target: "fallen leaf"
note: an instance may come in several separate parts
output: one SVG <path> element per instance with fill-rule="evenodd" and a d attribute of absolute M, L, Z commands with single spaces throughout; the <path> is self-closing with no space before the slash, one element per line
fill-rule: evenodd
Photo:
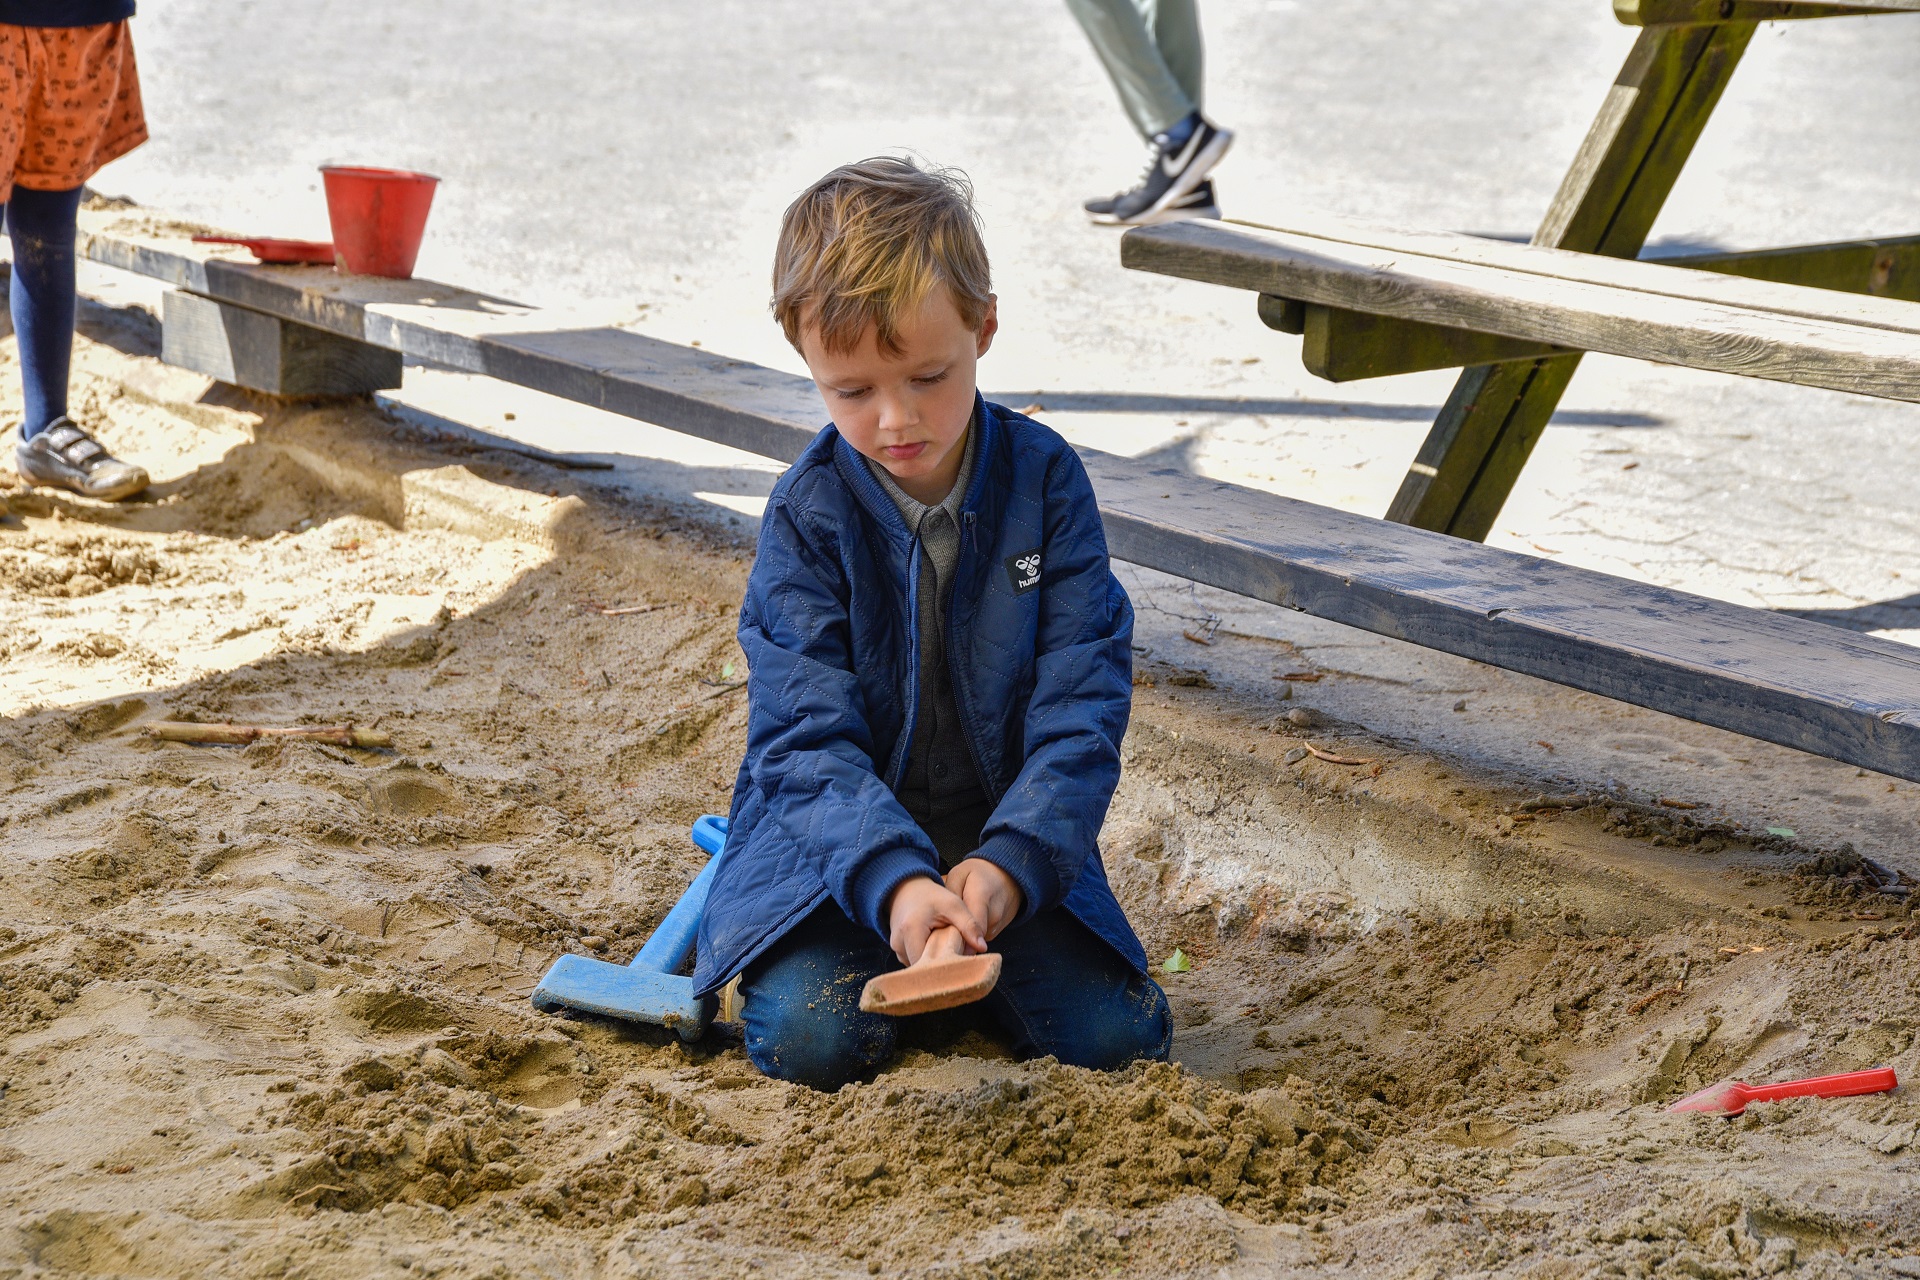
<path fill-rule="evenodd" d="M 1668 797 L 1660 797 L 1657 802 L 1662 806 L 1677 810 L 1694 810 L 1702 807 L 1699 803 Z"/>
<path fill-rule="evenodd" d="M 1043 403 L 1037 401 L 1028 404 L 1017 411 L 1023 415 L 1032 415 L 1032 414 L 1045 411 L 1046 407 Z"/>
<path fill-rule="evenodd" d="M 1782 826 L 1770 826 L 1766 829 L 1768 834 L 1788 839 L 1797 839 L 1797 833 L 1793 828 Z"/>
<path fill-rule="evenodd" d="M 1303 682 L 1317 682 L 1323 679 L 1324 673 L 1316 671 L 1302 671 L 1298 672 L 1278 673 L 1275 678 L 1288 681 Z"/>
<path fill-rule="evenodd" d="M 1185 638 L 1192 642 L 1203 645 L 1212 645 L 1212 640 L 1208 637 L 1198 633 L 1190 629 L 1185 629 L 1182 633 Z"/>
<path fill-rule="evenodd" d="M 1177 973 L 1190 972 L 1192 968 L 1191 962 L 1185 955 L 1182 949 L 1176 948 L 1173 952 L 1161 965 L 1162 970 L 1169 973 Z"/>
<path fill-rule="evenodd" d="M 1543 740 L 1535 740 L 1534 745 L 1540 746 L 1550 753 L 1555 753 L 1555 747 L 1550 743 Z"/>
<path fill-rule="evenodd" d="M 722 680 L 729 680 L 733 677 L 735 670 L 735 662 L 729 661 L 723 667 L 721 674 Z"/>

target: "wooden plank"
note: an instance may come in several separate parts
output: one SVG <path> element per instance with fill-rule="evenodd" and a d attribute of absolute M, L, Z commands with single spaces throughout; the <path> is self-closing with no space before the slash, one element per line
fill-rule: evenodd
<path fill-rule="evenodd" d="M 1296 213 L 1270 223 L 1236 220 L 1217 225 L 1334 242 L 1340 245 L 1496 267 L 1506 271 L 1793 316 L 1920 334 L 1920 307 L 1886 293 L 1884 288 L 1836 291 L 1835 285 L 1810 288 L 1795 280 L 1776 279 L 1796 272 L 1814 277 L 1853 269 L 1864 286 L 1871 284 L 1870 263 L 1885 256 L 1890 276 L 1896 259 L 1914 257 L 1920 237 L 1789 247 L 1775 250 L 1698 254 L 1631 260 L 1450 232 L 1404 229 L 1322 215 Z M 1126 237 L 1151 240 L 1169 233 L 1177 239 L 1181 224 L 1130 230 Z M 1709 274 L 1672 271 L 1675 266 L 1696 267 Z M 1755 270 L 1738 269 L 1737 262 L 1753 261 Z"/>
<path fill-rule="evenodd" d="M 1148 471 L 1128 460 L 1083 450 L 1115 556 L 1273 604 L 1907 778 L 1920 772 L 1920 649 L 1708 599 L 1209 480 L 1172 469 Z"/>
<path fill-rule="evenodd" d="M 1563 348 L 1450 327 L 1393 319 L 1379 315 L 1319 305 L 1304 305 L 1302 359 L 1306 369 L 1325 380 L 1341 382 L 1428 370 L 1525 359 L 1566 352 Z"/>
<path fill-rule="evenodd" d="M 1920 650 L 1848 631 L 1654 587 L 1082 449 L 1116 557 L 1279 605 L 1902 777 L 1920 780 Z M 209 272 L 194 261 L 168 260 L 154 244 L 131 256 L 97 233 L 85 245 L 94 260 L 139 262 L 168 278 L 208 280 L 280 301 L 286 317 L 318 315 L 394 349 L 436 350 L 458 366 L 789 461 L 814 434 L 823 411 L 807 379 L 608 328 L 580 327 L 547 313 L 492 314 L 463 291 L 444 290 L 449 302 L 356 302 L 360 286 L 310 277 L 313 297 L 282 269 L 245 266 Z"/>
<path fill-rule="evenodd" d="M 1869 295 L 1920 304 L 1920 236 L 1752 250 L 1642 258 L 1647 261 L 1798 286 Z"/>
<path fill-rule="evenodd" d="M 1724 289 L 1665 271 L 1653 276 L 1619 260 L 1449 233 L 1407 230 L 1320 216 L 1293 214 L 1282 223 L 1234 222 L 1230 224 L 1323 237 L 1351 244 L 1417 252 L 1677 296 L 1715 300 L 1788 314 L 1815 315 L 1908 332 L 1920 332 L 1920 309 L 1905 304 L 1920 301 L 1920 237 L 1887 238 L 1760 250 L 1670 255 L 1641 261 L 1793 286 L 1786 290 L 1755 289 L 1747 284 Z M 1336 382 L 1434 369 L 1532 358 L 1561 353 L 1549 346 L 1307 304 L 1262 292 L 1259 299 L 1262 320 L 1283 332 L 1314 335 L 1303 347 L 1303 363 L 1318 376 Z M 1853 305 L 1807 289 L 1867 295 L 1896 301 L 1895 306 Z M 1315 329 L 1308 329 L 1309 310 L 1320 312 Z"/>
<path fill-rule="evenodd" d="M 175 289 L 163 298 L 162 359 L 167 363 L 199 372 L 221 381 L 264 393 L 292 397 L 361 395 L 402 385 L 402 358 L 400 353 L 240 306 Z"/>
<path fill-rule="evenodd" d="M 429 281 L 398 281 L 338 275 L 328 268 L 271 266 L 230 260 L 189 241 L 108 232 L 115 220 L 84 214 L 78 250 L 89 259 L 211 294 L 413 357 L 504 380 L 649 422 L 683 424 L 709 439 L 782 461 L 793 461 L 818 429 L 819 397 L 810 381 L 569 315 Z M 711 399 L 718 388 L 726 399 Z"/>
<path fill-rule="evenodd" d="M 1191 221 L 1131 231 L 1123 241 L 1123 263 L 1132 267 L 1294 298 L 1307 304 L 1310 335 L 1315 304 L 1582 351 L 1592 351 L 1901 400 L 1920 401 L 1920 306 L 1632 262 L 1603 263 L 1620 276 L 1677 281 L 1684 289 L 1707 289 L 1726 295 L 1791 295 L 1838 307 L 1870 306 L 1914 317 L 1900 330 L 1572 279 L 1467 260 L 1382 249 L 1223 222 Z M 1578 266 L 1594 261 L 1589 256 L 1505 245 L 1500 250 Z"/>
<path fill-rule="evenodd" d="M 1640 26 L 1793 20 L 1920 11 L 1920 0 L 1861 0 L 1857 3 L 1828 3 L 1823 0 L 1614 0 L 1614 14 L 1621 24 Z"/>
<path fill-rule="evenodd" d="M 1257 297 L 1256 306 L 1258 316 L 1265 325 L 1280 332 L 1296 335 L 1305 334 L 1305 306 L 1299 301 L 1261 292 Z"/>

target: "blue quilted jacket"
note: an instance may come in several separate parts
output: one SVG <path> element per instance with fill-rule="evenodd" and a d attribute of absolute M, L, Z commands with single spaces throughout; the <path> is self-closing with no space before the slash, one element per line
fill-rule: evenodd
<path fill-rule="evenodd" d="M 694 986 L 703 993 L 721 986 L 830 896 L 855 923 L 888 937 L 883 908 L 894 888 L 915 874 L 941 874 L 935 847 L 897 800 L 917 706 L 920 550 L 898 510 L 855 451 L 829 425 L 778 482 L 768 502 L 737 633 L 749 665 L 749 739 L 732 798 L 729 841 L 701 922 Z M 1109 887 L 1095 842 L 1119 777 L 1119 748 L 1130 712 L 1132 609 L 1110 566 L 1094 494 L 1078 457 L 1057 433 L 1001 406 L 982 403 L 975 420 L 981 433 L 962 509 L 962 545 L 949 608 L 949 652 L 955 700 L 981 781 L 995 806 L 977 854 L 1007 871 L 1023 891 L 1022 918 L 1062 904 L 1144 973 L 1147 958 Z"/>

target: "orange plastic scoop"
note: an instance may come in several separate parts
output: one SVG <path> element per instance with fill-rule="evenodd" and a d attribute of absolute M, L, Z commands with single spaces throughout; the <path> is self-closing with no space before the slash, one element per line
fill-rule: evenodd
<path fill-rule="evenodd" d="M 1002 957 L 994 953 L 967 955 L 960 930 L 949 926 L 933 931 L 919 961 L 912 966 L 871 978 L 863 989 L 860 1004 L 862 1011 L 899 1016 L 942 1010 L 977 1001 L 993 990 L 1001 973 Z"/>
<path fill-rule="evenodd" d="M 1733 1080 L 1721 1081 L 1684 1098 L 1669 1108 L 1670 1112 L 1699 1112 L 1731 1116 L 1741 1114 L 1749 1104 L 1798 1097 L 1840 1098 L 1891 1091 L 1898 1083 L 1894 1070 L 1888 1066 L 1872 1069 L 1756 1086 Z"/>

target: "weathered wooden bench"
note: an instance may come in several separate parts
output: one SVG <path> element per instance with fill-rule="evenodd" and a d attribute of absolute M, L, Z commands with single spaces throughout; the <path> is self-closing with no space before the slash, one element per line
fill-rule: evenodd
<path fill-rule="evenodd" d="M 1920 780 L 1920 651 L 1893 642 L 1487 547 L 1459 539 L 1083 449 L 1115 557 L 1281 606 L 1904 778 Z M 112 216 L 88 215 L 81 247 L 85 256 L 328 338 L 493 377 L 783 461 L 792 461 L 814 435 L 824 413 L 811 382 L 779 371 L 432 282 L 342 277 L 325 268 L 267 267 L 232 261 L 185 240 L 116 228 Z"/>
<path fill-rule="evenodd" d="M 1478 540 L 1486 536 L 1586 351 L 1596 351 L 1909 400 L 1915 399 L 1915 303 L 1920 303 L 1920 236 L 1666 258 L 1658 266 L 1634 260 L 1760 21 L 1920 11 L 1920 0 L 1821 3 L 1810 0 L 1613 0 L 1618 19 L 1643 28 L 1530 246 L 1289 216 L 1271 227 L 1184 224 L 1129 231 L 1121 243 L 1124 264 L 1257 291 L 1261 318 L 1274 328 L 1303 334 L 1308 368 L 1334 381 L 1465 365 L 1386 515 L 1391 520 Z"/>
<path fill-rule="evenodd" d="M 1334 382 L 1467 364 L 1546 358 L 1591 351 L 1902 400 L 1920 401 L 1920 304 L 1456 234 L 1397 230 L 1337 219 L 1299 217 L 1282 226 L 1194 220 L 1128 232 L 1122 262 L 1129 267 L 1255 290 L 1272 324 L 1304 333 L 1303 356 L 1311 371 Z"/>

